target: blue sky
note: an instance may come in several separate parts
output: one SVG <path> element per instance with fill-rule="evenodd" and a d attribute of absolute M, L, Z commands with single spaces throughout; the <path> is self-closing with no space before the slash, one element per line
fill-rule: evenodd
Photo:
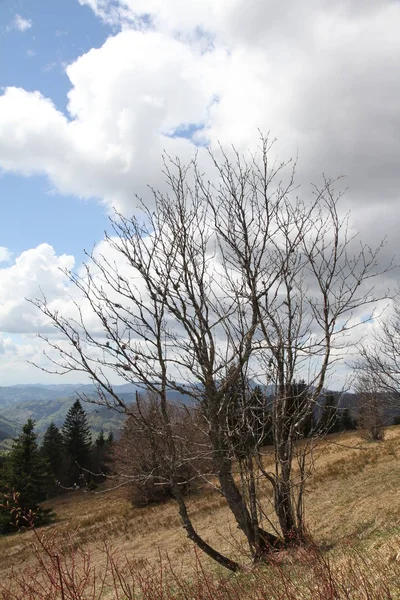
<path fill-rule="evenodd" d="M 57 108 L 67 114 L 67 94 L 71 86 L 64 67 L 92 48 L 101 46 L 113 30 L 97 18 L 89 7 L 81 5 L 75 0 L 1 0 L 0 5 L 0 84 L 2 88 L 10 86 L 21 87 L 28 91 L 37 90 L 52 100 Z M 17 174 L 2 172 L 0 178 L 0 195 L 2 207 L 2 217 L 0 221 L 0 245 L 8 248 L 13 255 L 18 255 L 25 250 L 46 242 L 53 246 L 57 254 L 70 253 L 74 254 L 78 262 L 84 258 L 83 249 L 89 250 L 100 239 L 108 225 L 108 219 L 104 208 L 98 201 L 59 194 L 44 175 L 24 178 Z M 32 24 L 23 32 L 15 27 L 16 14 Z"/>
<path fill-rule="evenodd" d="M 86 251 L 100 243 L 114 209 L 130 216 L 137 210 L 136 192 L 146 203 L 152 202 L 147 185 L 166 191 L 161 158 L 163 151 L 186 162 L 198 151 L 200 161 L 205 161 L 204 144 L 216 149 L 233 143 L 240 152 L 258 148 L 260 130 L 278 139 L 275 150 L 282 161 L 298 154 L 298 180 L 305 198 L 311 193 L 310 183 L 320 183 L 322 172 L 331 177 L 344 176 L 343 186 L 348 188 L 342 210 L 351 210 L 351 230 L 374 246 L 387 236 L 382 262 L 396 254 L 400 213 L 400 113 L 398 103 L 400 95 L 400 2 L 396 0 L 337 0 L 287 1 L 259 0 L 0 0 L 0 384 L 55 381 L 30 366 L 28 360 L 43 364 L 42 345 L 36 336 L 47 326 L 25 299 L 35 297 L 43 290 L 54 307 L 70 316 L 69 283 L 59 268 L 79 268 Z M 389 273 L 386 284 L 394 288 L 396 275 Z"/>

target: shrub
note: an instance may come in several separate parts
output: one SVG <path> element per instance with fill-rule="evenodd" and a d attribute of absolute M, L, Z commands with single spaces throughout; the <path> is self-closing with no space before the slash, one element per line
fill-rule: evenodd
<path fill-rule="evenodd" d="M 120 483 L 126 483 L 130 500 L 135 507 L 142 507 L 152 503 L 163 502 L 173 496 L 173 483 L 178 485 L 185 495 L 198 489 L 201 484 L 203 476 L 210 471 L 210 459 L 208 439 L 202 429 L 203 424 L 199 412 L 188 408 L 169 404 L 168 408 L 170 421 L 175 442 L 173 450 L 169 446 L 164 431 L 159 404 L 156 397 L 148 395 L 143 399 L 139 399 L 127 417 L 120 440 L 114 444 L 113 455 L 114 475 L 118 478 Z"/>

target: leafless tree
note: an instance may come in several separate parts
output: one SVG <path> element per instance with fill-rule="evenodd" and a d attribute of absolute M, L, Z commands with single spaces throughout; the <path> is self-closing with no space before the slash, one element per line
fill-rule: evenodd
<path fill-rule="evenodd" d="M 210 444 L 213 469 L 219 488 L 247 541 L 253 559 L 259 560 L 273 547 L 301 542 L 305 539 L 303 508 L 304 486 L 312 453 L 312 437 L 300 443 L 301 432 L 322 391 L 328 370 L 348 348 L 348 332 L 360 322 L 356 310 L 376 300 L 372 279 L 379 274 L 377 259 L 380 248 L 372 249 L 348 235 L 347 217 L 341 218 L 338 211 L 339 194 L 334 192 L 334 182 L 325 179 L 321 188 L 315 187 L 309 203 L 297 198 L 293 165 L 270 161 L 271 145 L 264 137 L 257 155 L 242 156 L 234 150 L 209 153 L 213 173 L 211 182 L 201 171 L 196 160 L 184 167 L 178 160 L 165 159 L 165 176 L 170 190 L 166 194 L 153 189 L 153 209 L 141 204 L 141 217 L 127 218 L 118 214 L 112 221 L 113 233 L 104 239 L 117 258 L 92 253 L 84 274 L 67 273 L 83 299 L 76 303 L 76 318 L 64 317 L 44 298 L 33 301 L 68 342 L 47 336 L 52 372 L 80 371 L 88 374 L 98 390 L 98 402 L 124 412 L 126 405 L 111 383 L 115 376 L 142 386 L 157 397 L 170 464 L 180 462 L 168 407 L 168 391 L 185 393 L 202 411 Z M 253 411 L 251 381 L 260 381 L 273 392 L 269 401 L 273 436 L 273 467 L 262 449 L 263 428 L 255 425 L 260 422 L 260 407 Z M 172 467 L 171 485 L 187 535 L 202 549 L 226 567 L 237 571 L 239 565 L 207 544 L 195 530 Z M 279 529 L 266 531 L 268 521 L 259 484 L 264 478 L 271 484 Z M 232 422 L 242 437 L 247 428 L 245 452 L 238 456 Z M 307 378 L 307 394 L 293 395 L 293 385 L 301 378 Z M 85 302 L 97 318 L 97 327 L 87 324 Z M 232 411 L 240 401 L 243 419 L 232 420 Z"/>
<path fill-rule="evenodd" d="M 379 327 L 374 330 L 368 342 L 360 346 L 359 350 L 360 354 L 360 358 L 355 365 L 356 370 L 361 376 L 365 380 L 373 383 L 373 387 L 379 389 L 381 394 L 385 396 L 387 404 L 400 407 L 400 299 L 400 290 L 397 290 L 391 310 L 388 316 L 383 315 L 379 323 Z"/>
<path fill-rule="evenodd" d="M 150 503 L 159 502 L 173 497 L 171 482 L 176 481 L 180 487 L 183 495 L 196 491 L 206 478 L 212 474 L 212 466 L 210 458 L 210 444 L 205 432 L 201 411 L 183 406 L 169 403 L 167 408 L 174 442 L 175 457 L 170 456 L 158 397 L 151 393 L 144 395 L 136 394 L 136 402 L 131 406 L 127 415 L 120 439 L 115 442 L 112 453 L 113 476 L 109 477 L 112 487 L 124 485 L 128 492 L 128 497 L 134 506 L 144 506 Z"/>
<path fill-rule="evenodd" d="M 383 440 L 385 432 L 385 425 L 387 424 L 388 416 L 386 412 L 390 406 L 390 402 L 386 393 L 380 386 L 379 378 L 375 378 L 374 374 L 370 374 L 360 371 L 355 382 L 355 390 L 357 398 L 356 414 L 358 427 L 363 437 L 372 441 L 379 441 Z"/>

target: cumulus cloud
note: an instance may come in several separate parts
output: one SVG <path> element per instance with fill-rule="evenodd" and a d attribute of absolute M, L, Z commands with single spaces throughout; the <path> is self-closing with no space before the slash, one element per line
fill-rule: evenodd
<path fill-rule="evenodd" d="M 11 256 L 11 254 L 8 248 L 0 246 L 0 263 L 6 262 L 10 260 Z"/>
<path fill-rule="evenodd" d="M 104 330 L 98 318 L 93 312 L 89 303 L 77 287 L 70 283 L 69 278 L 64 271 L 74 268 L 74 257 L 65 255 L 57 256 L 53 248 L 47 244 L 41 244 L 36 248 L 26 251 L 16 258 L 12 266 L 0 268 L 0 379 L 14 383 L 17 372 L 20 381 L 46 381 L 40 371 L 36 371 L 28 362 L 51 370 L 54 365 L 45 357 L 45 351 L 54 362 L 59 360 L 58 352 L 49 346 L 42 340 L 36 338 L 34 334 L 41 333 L 50 338 L 51 342 L 71 351 L 71 348 L 60 332 L 54 329 L 38 308 L 26 300 L 45 297 L 52 314 L 58 313 L 62 318 L 75 319 L 75 326 L 79 329 L 79 323 L 82 316 L 87 331 L 96 338 L 104 339 Z M 116 249 L 103 240 L 93 250 L 93 257 L 103 263 L 118 266 L 118 271 L 125 281 L 129 281 L 132 294 L 147 303 L 147 292 L 143 281 Z M 226 282 L 218 257 L 212 254 L 207 262 L 210 278 L 210 287 L 217 298 L 226 297 Z M 135 313 L 135 306 L 126 299 L 121 297 L 105 283 L 103 274 L 96 264 L 89 260 L 93 292 L 93 282 L 100 286 L 114 302 L 121 303 Z M 356 343 L 364 333 L 377 326 L 377 322 L 371 321 L 363 326 L 350 331 L 350 337 L 346 337 L 346 343 Z M 352 318 L 353 325 L 365 319 L 370 306 L 356 310 Z M 225 347 L 226 339 L 222 329 L 216 328 L 214 331 L 220 350 Z M 348 372 L 343 367 L 334 378 L 336 386 L 343 383 Z M 171 321 L 169 325 L 177 336 L 183 333 L 180 326 Z M 79 267 L 78 276 L 85 280 L 87 276 L 86 267 Z M 79 374 L 71 374 L 70 382 L 82 381 L 83 376 Z M 115 380 L 115 375 L 110 373 L 111 380 Z M 182 377 L 182 370 L 175 376 Z M 102 352 L 94 350 L 94 356 Z M 381 308 L 385 307 L 386 302 L 381 303 Z M 147 242 L 151 245 L 150 237 Z"/>
<path fill-rule="evenodd" d="M 18 14 L 16 14 L 12 23 L 11 24 L 8 28 L 10 30 L 12 29 L 17 30 L 23 33 L 32 27 L 32 21 L 23 17 Z"/>
<path fill-rule="evenodd" d="M 175 130 L 191 124 L 206 121 L 214 99 L 214 80 L 226 55 L 219 51 L 202 54 L 183 43 L 156 32 L 145 33 L 129 30 L 109 38 L 102 48 L 90 51 L 66 69 L 72 86 L 69 96 L 69 118 L 55 108 L 53 103 L 38 92 L 28 92 L 19 88 L 8 88 L 0 99 L 0 164 L 4 169 L 28 175 L 34 173 L 46 173 L 59 191 L 80 196 L 101 198 L 107 205 L 126 210 L 135 205 L 134 192 L 145 193 L 147 183 L 156 183 L 159 176 L 163 149 L 187 159 L 192 156 L 193 146 L 187 139 L 173 139 Z"/>
<path fill-rule="evenodd" d="M 57 383 L 53 375 L 48 374 L 33 365 L 44 368 L 49 368 L 49 363 L 44 354 L 44 350 L 48 351 L 48 347 L 43 341 L 32 335 L 26 335 L 12 336 L 0 333 L 0 377 L 2 386 L 12 385 L 26 383 L 35 383 L 52 384 Z M 88 378 L 80 373 L 67 374 L 63 378 L 62 383 L 89 383 Z"/>
<path fill-rule="evenodd" d="M 46 173 L 57 190 L 66 194 L 98 198 L 108 206 L 128 212 L 135 208 L 134 192 L 146 195 L 146 184 L 161 186 L 160 155 L 163 149 L 188 160 L 198 143 L 234 143 L 240 148 L 255 147 L 258 127 L 279 138 L 279 152 L 286 158 L 299 152 L 300 181 L 316 180 L 322 171 L 331 175 L 346 175 L 354 209 L 384 201 L 393 206 L 397 203 L 399 178 L 397 159 L 400 153 L 400 114 L 397 109 L 400 84 L 396 68 L 400 57 L 400 3 L 390 0 L 369 0 L 364 2 L 316 0 L 307 3 L 252 0 L 184 2 L 180 0 L 80 0 L 105 20 L 114 22 L 122 29 L 107 40 L 101 48 L 91 50 L 66 68 L 71 85 L 67 114 L 61 113 L 47 97 L 17 88 L 6 89 L 0 100 L 0 164 L 4 169 L 25 174 Z"/>
<path fill-rule="evenodd" d="M 42 244 L 37 247 L 26 251 L 16 258 L 11 266 L 0 268 L 0 332 L 7 333 L 29 333 L 43 331 L 47 325 L 38 310 L 25 299 L 39 297 L 43 294 L 49 301 L 65 296 L 67 292 L 67 277 L 63 274 L 63 269 L 71 269 L 74 265 L 74 257 L 66 255 L 57 256 L 51 246 L 47 244 Z"/>
<path fill-rule="evenodd" d="M 241 150 L 258 145 L 258 128 L 279 138 L 276 150 L 283 160 L 299 153 L 298 172 L 299 182 L 305 185 L 299 194 L 310 193 L 309 182 L 318 181 L 322 172 L 332 177 L 343 175 L 347 178 L 338 185 L 349 188 L 342 210 L 352 209 L 351 227 L 373 246 L 387 234 L 388 243 L 382 255 L 384 263 L 395 252 L 400 211 L 399 195 L 400 113 L 397 106 L 400 89 L 398 66 L 400 59 L 400 3 L 396 0 L 311 0 L 307 2 L 266 0 L 79 0 L 116 29 L 101 47 L 88 51 L 65 68 L 70 84 L 66 114 L 39 90 L 29 92 L 21 88 L 7 88 L 0 97 L 0 165 L 4 170 L 28 176 L 38 173 L 47 175 L 53 187 L 64 194 L 98 198 L 108 210 L 115 208 L 128 214 L 136 210 L 135 192 L 150 201 L 147 184 L 162 188 L 161 154 L 164 149 L 173 157 L 177 155 L 187 162 L 196 149 L 202 162 L 203 144 L 217 150 L 219 141 L 228 146 L 232 142 Z M 0 323 L 7 331 L 30 326 L 32 331 L 38 324 L 28 311 L 19 324 L 17 316 L 21 301 L 7 297 L 0 307 Z M 55 277 L 59 290 L 51 288 L 55 302 L 63 303 L 64 281 Z M 23 277 L 17 289 L 20 298 L 34 295 Z M 62 257 L 53 256 L 47 262 L 55 268 Z M 39 279 L 47 280 L 39 259 Z M 17 272 L 17 263 L 1 273 Z M 27 252 L 41 254 L 37 248 Z"/>

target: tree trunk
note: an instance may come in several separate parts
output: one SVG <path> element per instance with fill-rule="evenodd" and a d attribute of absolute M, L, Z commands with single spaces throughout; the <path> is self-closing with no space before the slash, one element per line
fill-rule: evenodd
<path fill-rule="evenodd" d="M 180 516 L 184 527 L 187 533 L 188 538 L 192 540 L 198 547 L 214 560 L 226 568 L 234 572 L 241 570 L 241 566 L 236 562 L 223 555 L 209 545 L 195 530 L 188 514 L 186 505 L 178 485 L 174 484 L 173 489 L 174 497 L 177 502 Z"/>
<path fill-rule="evenodd" d="M 222 492 L 235 518 L 239 528 L 243 531 L 249 544 L 253 556 L 257 561 L 262 556 L 268 553 L 274 548 L 282 547 L 282 541 L 277 537 L 259 527 L 258 520 L 253 521 L 244 500 L 234 480 L 231 469 L 231 460 L 221 457 L 219 453 L 215 460 Z"/>
<path fill-rule="evenodd" d="M 298 521 L 296 517 L 296 506 L 291 491 L 291 484 L 290 480 L 285 480 L 281 479 L 276 482 L 275 489 L 275 509 L 279 522 L 285 546 L 291 546 L 304 543 L 305 537 L 303 523 Z"/>

